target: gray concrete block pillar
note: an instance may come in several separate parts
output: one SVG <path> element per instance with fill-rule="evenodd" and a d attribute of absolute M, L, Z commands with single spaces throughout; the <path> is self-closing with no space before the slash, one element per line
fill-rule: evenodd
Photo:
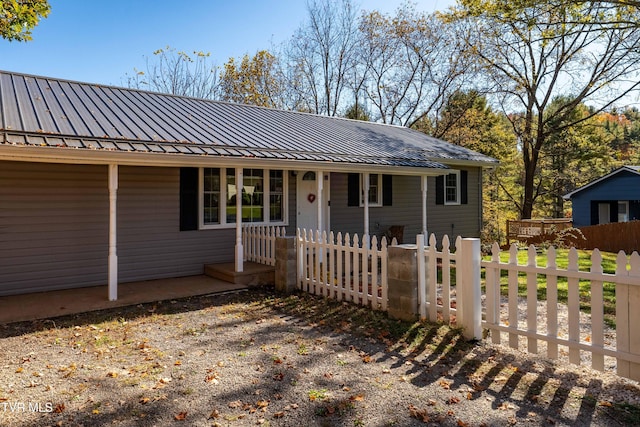
<path fill-rule="evenodd" d="M 417 250 L 415 245 L 401 245 L 388 247 L 388 313 L 390 317 L 402 320 L 411 321 L 417 320 L 418 316 L 418 270 L 416 254 Z"/>
<path fill-rule="evenodd" d="M 275 286 L 277 292 L 287 293 L 291 293 L 295 291 L 297 287 L 296 281 L 297 277 L 296 236 L 285 236 L 283 237 L 276 237 L 275 246 Z"/>

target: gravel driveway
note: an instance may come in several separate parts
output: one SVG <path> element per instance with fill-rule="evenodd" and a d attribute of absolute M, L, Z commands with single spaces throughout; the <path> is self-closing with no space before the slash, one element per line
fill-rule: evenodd
<path fill-rule="evenodd" d="M 387 319 L 385 315 L 344 303 L 336 303 L 305 295 L 279 296 L 265 288 L 246 292 L 167 301 L 41 321 L 0 326 L 0 426 L 133 426 L 178 425 L 201 426 L 409 426 L 592 425 L 599 426 L 640 424 L 640 388 L 637 383 L 580 367 L 555 365 L 546 360 L 485 343 L 466 343 L 457 331 L 441 325 L 408 324 Z"/>

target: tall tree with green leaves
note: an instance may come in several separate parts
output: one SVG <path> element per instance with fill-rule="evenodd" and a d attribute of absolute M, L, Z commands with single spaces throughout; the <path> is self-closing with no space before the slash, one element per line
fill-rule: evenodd
<path fill-rule="evenodd" d="M 615 157 L 615 151 L 611 146 L 612 134 L 607 132 L 601 124 L 602 113 L 593 117 L 591 113 L 592 109 L 582 103 L 574 109 L 571 115 L 556 115 L 556 109 L 561 107 L 567 103 L 566 97 L 558 97 L 553 99 L 546 113 L 548 121 L 561 131 L 551 134 L 547 143 L 547 147 L 540 156 L 540 173 L 539 186 L 536 190 L 540 196 L 535 210 L 543 215 L 555 218 L 562 218 L 567 216 L 569 212 L 565 208 L 564 195 L 585 184 L 609 172 L 620 164 Z M 565 126 L 557 121 L 566 121 L 575 123 L 571 126 Z"/>
<path fill-rule="evenodd" d="M 42 19 L 46 18 L 50 12 L 50 6 L 47 0 L 0 0 L 0 37 L 10 41 L 28 41 L 32 40 L 32 31 Z"/>
<path fill-rule="evenodd" d="M 531 218 L 536 200 L 542 193 L 545 164 L 540 161 L 559 136 L 568 129 L 594 116 L 640 88 L 640 81 L 637 77 L 640 70 L 640 9 L 625 2 L 614 4 L 610 1 L 569 2 L 532 0 L 460 0 L 458 6 L 450 11 L 446 18 L 452 22 L 466 23 L 467 32 L 462 34 L 469 50 L 479 61 L 486 81 L 510 121 L 521 155 L 523 167 L 523 196 L 519 209 L 521 218 Z M 576 115 L 575 111 L 586 101 L 596 106 L 585 115 Z M 553 114 L 549 114 L 554 99 L 563 99 L 553 106 Z"/>
<path fill-rule="evenodd" d="M 515 140 L 508 121 L 504 115 L 493 110 L 489 105 L 485 96 L 473 90 L 469 91 L 457 91 L 448 100 L 432 132 L 448 142 L 474 150 L 498 159 L 500 163 L 498 167 L 483 172 L 483 224 L 482 237 L 485 242 L 503 241 L 505 236 L 504 231 L 506 220 L 517 218 L 518 213 L 511 198 L 516 193 L 519 165 Z"/>

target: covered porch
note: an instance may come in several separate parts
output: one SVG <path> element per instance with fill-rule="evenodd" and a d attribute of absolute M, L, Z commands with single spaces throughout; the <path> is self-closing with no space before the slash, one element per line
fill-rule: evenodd
<path fill-rule="evenodd" d="M 15 322 L 50 318 L 92 311 L 158 301 L 179 299 L 188 297 L 233 292 L 240 292 L 247 289 L 246 285 L 233 283 L 203 275 L 177 278 L 162 279 L 120 284 L 118 299 L 111 301 L 107 298 L 107 286 L 98 286 L 5 296 L 0 296 L 0 325 Z"/>

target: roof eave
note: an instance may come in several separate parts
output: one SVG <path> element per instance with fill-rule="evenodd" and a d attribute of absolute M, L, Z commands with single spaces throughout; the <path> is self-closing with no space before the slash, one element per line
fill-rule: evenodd
<path fill-rule="evenodd" d="M 500 166 L 500 162 L 494 158 L 493 161 L 470 160 L 454 159 L 430 158 L 429 160 L 440 163 L 442 163 L 448 166 L 459 167 L 480 167 L 484 169 L 489 169 L 494 168 Z"/>
<path fill-rule="evenodd" d="M 286 170 L 322 170 L 328 172 L 363 172 L 418 176 L 425 175 L 435 176 L 445 174 L 449 169 L 447 165 L 441 163 L 441 167 L 419 167 L 341 162 L 282 159 L 272 159 L 252 157 L 157 153 L 131 152 L 32 146 L 0 144 L 0 160 L 29 162 L 75 164 L 94 164 L 99 165 L 116 164 L 124 166 L 186 167 L 212 167 L 229 165 L 259 168 L 276 168 Z"/>
<path fill-rule="evenodd" d="M 623 171 L 631 172 L 635 174 L 640 175 L 640 171 L 632 167 L 627 166 L 623 166 L 617 169 L 616 169 L 608 174 L 594 180 L 578 188 L 573 191 L 562 196 L 564 200 L 570 200 L 575 194 L 580 192 L 609 178 Z"/>

